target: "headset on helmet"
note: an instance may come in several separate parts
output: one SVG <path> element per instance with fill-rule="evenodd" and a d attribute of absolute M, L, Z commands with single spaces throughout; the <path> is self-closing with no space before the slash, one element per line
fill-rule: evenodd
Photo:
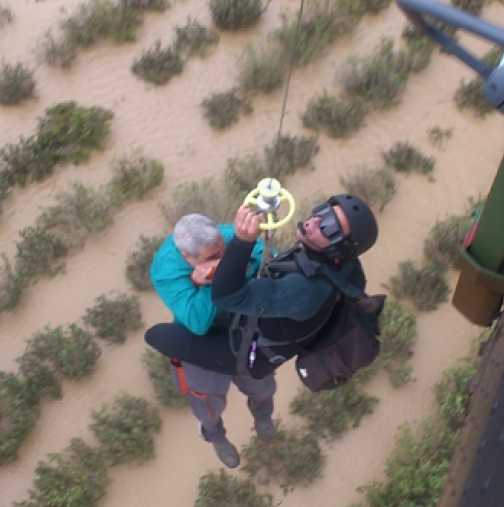
<path fill-rule="evenodd" d="M 372 247 L 376 241 L 378 233 L 377 223 L 373 213 L 367 204 L 359 198 L 348 194 L 340 194 L 331 197 L 324 203 L 312 209 L 312 216 L 321 217 L 320 228 L 325 237 L 331 241 L 330 245 L 324 250 L 324 254 L 342 259 L 351 259 L 357 257 Z M 337 216 L 333 209 L 335 205 L 340 206 L 347 218 L 350 228 L 350 234 L 345 236 Z"/>

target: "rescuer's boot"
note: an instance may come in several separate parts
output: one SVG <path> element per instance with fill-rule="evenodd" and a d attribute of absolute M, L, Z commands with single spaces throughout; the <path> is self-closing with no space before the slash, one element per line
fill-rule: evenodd
<path fill-rule="evenodd" d="M 235 468 L 239 466 L 240 462 L 240 457 L 238 452 L 234 445 L 224 436 L 221 436 L 217 441 L 211 442 L 219 459 L 226 467 L 231 468 Z"/>
<path fill-rule="evenodd" d="M 276 427 L 270 415 L 267 417 L 255 418 L 254 422 L 256 432 L 259 439 L 265 442 L 271 442 L 274 438 L 276 434 Z"/>

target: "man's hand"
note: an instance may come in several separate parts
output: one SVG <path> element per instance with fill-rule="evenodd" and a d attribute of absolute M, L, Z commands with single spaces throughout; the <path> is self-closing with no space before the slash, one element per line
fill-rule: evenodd
<path fill-rule="evenodd" d="M 191 279 L 193 283 L 199 286 L 204 285 L 211 284 L 213 277 L 220 259 L 208 261 L 198 264 L 194 269 L 191 275 Z"/>
<path fill-rule="evenodd" d="M 235 234 L 237 238 L 243 241 L 252 243 L 256 241 L 261 232 L 259 226 L 262 221 L 262 215 L 253 210 L 246 205 L 242 205 L 237 211 L 234 222 L 235 230 Z"/>

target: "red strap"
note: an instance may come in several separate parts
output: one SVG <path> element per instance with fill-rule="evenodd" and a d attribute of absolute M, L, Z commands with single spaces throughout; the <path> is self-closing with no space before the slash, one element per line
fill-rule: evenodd
<path fill-rule="evenodd" d="M 189 394 L 199 399 L 204 400 L 208 399 L 208 394 L 197 391 L 190 389 L 187 380 L 183 366 L 181 362 L 177 359 L 171 357 L 170 362 L 174 366 L 179 386 L 179 390 L 181 394 L 185 396 Z"/>
<path fill-rule="evenodd" d="M 180 361 L 172 358 L 170 361 L 173 366 L 174 366 L 178 382 L 180 393 L 185 396 L 189 394 L 190 390 L 187 381 L 184 369 Z"/>

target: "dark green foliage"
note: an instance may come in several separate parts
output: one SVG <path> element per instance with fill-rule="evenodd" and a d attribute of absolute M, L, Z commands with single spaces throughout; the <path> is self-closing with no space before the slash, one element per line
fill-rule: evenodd
<path fill-rule="evenodd" d="M 321 476 L 322 469 L 325 463 L 325 457 L 322 453 L 317 439 L 313 433 L 303 432 L 299 430 L 286 430 L 277 422 L 277 431 L 273 440 L 267 443 L 254 436 L 249 444 L 242 450 L 241 455 L 245 461 L 243 469 L 251 479 L 258 477 L 264 477 L 265 481 L 278 483 L 286 494 L 298 486 L 308 486 Z"/>
<path fill-rule="evenodd" d="M 217 222 L 226 222 L 231 221 L 237 208 L 239 201 L 236 196 L 227 196 L 216 200 L 215 195 L 222 195 L 223 189 L 223 184 L 216 182 L 211 178 L 204 178 L 203 180 L 183 183 L 176 186 L 167 202 L 163 207 L 163 214 L 169 224 L 173 225 L 183 216 L 190 213 L 200 213 L 208 216 Z"/>
<path fill-rule="evenodd" d="M 78 49 L 90 47 L 100 40 L 109 38 L 117 42 L 130 42 L 135 40 L 137 30 L 142 23 L 144 10 L 162 11 L 168 7 L 168 2 L 164 0 L 121 0 L 117 2 L 110 0 L 89 0 L 85 3 L 80 4 L 73 14 L 66 17 L 60 24 L 61 34 L 56 40 L 49 32 L 42 45 L 42 56 L 49 65 L 68 67 L 74 62 Z"/>
<path fill-rule="evenodd" d="M 267 94 L 276 90 L 282 86 L 287 69 L 287 61 L 282 50 L 272 43 L 258 47 L 247 46 L 240 61 L 239 78 L 240 88 L 245 92 L 258 92 Z"/>
<path fill-rule="evenodd" d="M 287 60 L 292 62 L 296 66 L 303 66 L 321 55 L 332 42 L 353 30 L 355 25 L 354 14 L 341 13 L 338 7 L 327 2 L 313 2 L 306 11 L 299 25 L 297 16 L 290 17 L 282 16 L 282 27 L 274 32 L 274 37 L 280 44 Z"/>
<path fill-rule="evenodd" d="M 477 373 L 477 369 L 473 361 L 465 360 L 455 366 L 444 372 L 442 379 L 435 387 L 436 400 L 438 404 L 439 413 L 444 423 L 450 430 L 455 431 L 462 427 L 467 413 L 467 404 L 470 394 L 470 382 L 473 377 Z"/>
<path fill-rule="evenodd" d="M 26 392 L 32 404 L 37 404 L 42 398 L 47 397 L 53 399 L 60 399 L 62 395 L 61 383 L 51 357 L 45 358 L 38 357 L 37 352 L 28 350 L 16 359 L 19 365 L 19 372 L 23 377 L 25 384 Z"/>
<path fill-rule="evenodd" d="M 154 453 L 154 445 L 153 434 L 159 432 L 161 427 L 161 420 L 156 409 L 150 406 L 145 400 L 126 394 L 121 394 L 115 398 L 111 407 L 105 405 L 97 411 L 93 411 L 91 428 L 100 444 L 100 450 L 108 464 L 113 465 L 134 461 L 141 463 L 153 457 Z"/>
<path fill-rule="evenodd" d="M 110 132 L 110 123 L 113 116 L 112 112 L 98 107 L 82 107 L 73 102 L 64 102 L 47 109 L 45 116 L 39 119 L 37 131 L 35 135 L 28 138 L 21 138 L 17 145 L 6 145 L 0 151 L 0 167 L 2 167 L 2 176 L 8 178 L 11 186 L 16 185 L 25 186 L 28 182 L 42 180 L 52 173 L 56 164 L 61 163 L 77 163 L 87 160 L 94 150 L 103 149 L 106 140 Z"/>
<path fill-rule="evenodd" d="M 15 276 L 23 288 L 34 282 L 43 276 L 53 277 L 63 269 L 64 263 L 60 260 L 67 254 L 67 248 L 61 239 L 39 227 L 25 227 L 19 234 L 21 239 L 16 245 L 17 252 L 15 258 Z"/>
<path fill-rule="evenodd" d="M 451 0 L 451 2 L 454 6 L 458 8 L 466 11 L 474 15 L 480 15 L 485 4 L 489 3 L 489 0 Z"/>
<path fill-rule="evenodd" d="M 407 25 L 403 31 L 402 36 L 406 43 L 406 56 L 411 72 L 417 73 L 425 69 L 430 62 L 435 45 L 430 38 L 421 31 L 417 29 L 412 25 Z"/>
<path fill-rule="evenodd" d="M 367 110 L 362 100 L 350 97 L 340 99 L 326 93 L 314 98 L 309 103 L 302 119 L 304 127 L 315 129 L 323 128 L 330 137 L 337 138 L 347 137 L 364 125 L 364 120 Z"/>
<path fill-rule="evenodd" d="M 153 385 L 157 400 L 163 405 L 167 407 L 176 408 L 186 407 L 188 405 L 187 398 L 181 395 L 176 385 L 174 384 L 171 372 L 170 362 L 169 358 L 158 352 L 147 348 L 142 358 L 143 363 L 148 370 L 149 376 Z"/>
<path fill-rule="evenodd" d="M 390 279 L 390 288 L 394 296 L 399 299 L 404 298 L 402 297 L 411 299 L 417 309 L 425 311 L 435 310 L 439 304 L 446 301 L 449 293 L 449 288 L 446 278 L 447 269 L 445 265 L 437 263 L 431 262 L 426 263 L 422 268 L 418 269 L 412 261 L 404 261 L 399 264 L 399 274 Z"/>
<path fill-rule="evenodd" d="M 214 93 L 202 101 L 201 105 L 203 112 L 209 123 L 214 129 L 223 129 L 238 121 L 240 113 L 247 114 L 253 111 L 250 101 L 245 96 L 241 95 L 237 89 L 232 89 L 228 91 L 220 93 Z"/>
<path fill-rule="evenodd" d="M 460 252 L 462 245 L 462 241 L 469 224 L 469 216 L 465 215 L 460 216 L 452 215 L 441 221 L 436 222 L 425 241 L 424 246 L 424 253 L 427 258 L 432 261 L 449 265 L 454 268 L 460 268 L 461 259 Z"/>
<path fill-rule="evenodd" d="M 50 454 L 48 461 L 42 461 L 37 465 L 33 487 L 29 492 L 29 500 L 14 503 L 14 507 L 96 507 L 99 501 L 105 494 L 108 483 L 107 469 L 100 452 L 92 448 L 80 439 L 73 439 L 65 452 Z"/>
<path fill-rule="evenodd" d="M 0 4 L 0 29 L 9 24 L 13 21 L 14 17 L 14 16 L 10 8 L 2 4 Z"/>
<path fill-rule="evenodd" d="M 398 103 L 400 95 L 404 89 L 408 78 L 409 66 L 405 52 L 393 52 L 393 44 L 391 40 L 384 39 L 371 56 L 350 60 L 350 68 L 344 79 L 344 87 L 347 95 L 359 97 L 371 107 L 378 110 L 388 109 Z"/>
<path fill-rule="evenodd" d="M 45 209 L 37 220 L 37 226 L 47 232 L 62 240 L 66 248 L 73 248 L 82 246 L 89 235 L 99 233 L 112 223 L 112 210 L 109 197 L 105 192 L 86 187 L 80 183 L 74 183 L 71 191 L 63 192 L 56 195 L 56 204 Z"/>
<path fill-rule="evenodd" d="M 198 496 L 193 507 L 273 507 L 274 505 L 272 496 L 268 494 L 259 494 L 254 485 L 250 480 L 242 480 L 230 475 L 221 469 L 218 474 L 212 472 L 201 477 L 198 488 Z"/>
<path fill-rule="evenodd" d="M 87 160 L 93 151 L 103 149 L 107 138 L 110 132 L 110 123 L 113 117 L 113 112 L 99 107 L 81 107 L 75 102 L 71 101 L 58 104 L 47 109 L 45 116 L 39 120 L 36 138 L 37 148 L 42 152 L 48 152 L 59 162 L 67 162 L 78 163 Z"/>
<path fill-rule="evenodd" d="M 176 36 L 174 46 L 175 51 L 179 53 L 185 59 L 186 59 L 194 55 L 205 56 L 210 48 L 218 43 L 220 37 L 214 32 L 209 30 L 197 21 L 189 17 L 184 26 L 175 28 Z"/>
<path fill-rule="evenodd" d="M 140 329 L 143 325 L 139 302 L 135 295 L 129 296 L 125 294 L 114 294 L 109 297 L 102 295 L 96 298 L 94 307 L 87 309 L 83 319 L 86 325 L 93 327 L 97 336 L 113 343 L 123 343 L 126 339 L 127 332 Z"/>
<path fill-rule="evenodd" d="M 402 427 L 398 436 L 396 446 L 386 465 L 386 479 L 382 482 L 372 482 L 358 489 L 365 494 L 368 507 L 395 507 L 414 506 L 436 507 L 443 490 L 444 484 L 457 440 L 457 432 L 462 426 L 469 399 L 469 382 L 476 368 L 470 361 L 465 361 L 444 373 L 442 381 L 435 387 L 436 397 L 438 404 L 438 415 L 427 421 L 416 432 L 409 426 Z"/>
<path fill-rule="evenodd" d="M 98 358 L 100 354 L 100 350 L 90 334 L 75 324 L 72 324 L 65 329 L 60 326 L 53 328 L 48 327 L 32 336 L 29 340 L 24 355 L 30 362 L 37 361 L 51 365 L 55 371 L 66 377 L 79 378 L 89 374 L 94 370 Z M 26 371 L 29 363 L 25 363 Z M 24 358 L 19 361 L 23 364 Z"/>
<path fill-rule="evenodd" d="M 268 175 L 263 163 L 257 155 L 250 155 L 242 158 L 238 158 L 228 159 L 224 177 L 224 183 L 227 195 L 229 199 L 234 199 L 235 203 L 241 202 L 248 193 L 256 187 L 258 182 L 269 175 Z"/>
<path fill-rule="evenodd" d="M 126 263 L 126 277 L 134 289 L 142 291 L 152 289 L 149 272 L 153 257 L 155 253 L 162 243 L 164 238 L 159 236 L 148 238 L 142 235 L 139 239 L 135 250 L 129 253 Z"/>
<path fill-rule="evenodd" d="M 382 155 L 383 156 L 385 163 L 397 171 L 405 173 L 415 172 L 419 172 L 423 174 L 427 174 L 432 172 L 436 161 L 431 157 L 426 157 L 416 148 L 408 142 L 399 142 Z"/>
<path fill-rule="evenodd" d="M 1 254 L 0 277 L 0 312 L 13 309 L 19 301 L 23 288 L 22 280 L 15 274 L 8 259 L 5 254 Z"/>
<path fill-rule="evenodd" d="M 452 128 L 443 129 L 439 126 L 435 126 L 428 130 L 428 134 L 429 140 L 432 144 L 438 148 L 444 147 L 446 141 L 452 137 L 453 132 Z"/>
<path fill-rule="evenodd" d="M 479 76 L 468 81 L 463 80 L 460 85 L 455 94 L 455 101 L 458 108 L 462 110 L 467 108 L 478 117 L 482 117 L 495 110 L 495 106 L 489 103 L 485 97 L 483 91 L 483 81 Z M 484 60 L 490 67 L 495 67 L 499 64 L 503 51 L 499 48 L 494 48 L 485 54 Z"/>
<path fill-rule="evenodd" d="M 262 0 L 210 0 L 210 8 L 213 21 L 217 27 L 223 30 L 235 30 L 248 27 L 257 23 L 262 13 Z"/>
<path fill-rule="evenodd" d="M 13 65 L 7 63 L 3 63 L 0 67 L 0 103 L 6 105 L 14 105 L 34 96 L 35 88 L 35 83 L 32 71 L 20 63 Z"/>
<path fill-rule="evenodd" d="M 6 464 L 16 459 L 18 450 L 32 429 L 38 416 L 38 410 L 27 391 L 25 382 L 18 376 L 0 371 L 0 465 Z"/>
<path fill-rule="evenodd" d="M 153 47 L 143 52 L 142 56 L 135 60 L 131 68 L 132 72 L 143 79 L 156 85 L 161 85 L 165 84 L 175 76 L 181 73 L 184 67 L 184 63 L 178 51 L 177 52 L 173 46 L 161 47 L 161 41 L 157 40 Z"/>
<path fill-rule="evenodd" d="M 111 202 L 116 206 L 120 206 L 127 201 L 143 199 L 147 193 L 162 183 L 164 174 L 164 168 L 161 162 L 153 159 L 148 159 L 138 154 L 128 158 L 126 157 L 117 161 L 114 166 L 114 175 L 108 186 Z"/>
<path fill-rule="evenodd" d="M 311 170 L 315 167 L 311 164 L 313 158 L 318 152 L 319 146 L 315 137 L 293 136 L 285 134 L 270 144 L 264 147 L 264 162 L 267 176 L 282 179 L 287 175 L 291 175 L 301 169 Z"/>
<path fill-rule="evenodd" d="M 379 337 L 381 343 L 380 354 L 370 366 L 357 373 L 355 380 L 362 383 L 367 382 L 380 370 L 385 370 L 393 387 L 399 387 L 412 380 L 412 368 L 407 362 L 413 355 L 413 348 L 416 338 L 416 317 L 397 302 L 389 298 L 380 317 L 380 327 L 381 333 Z"/>
<path fill-rule="evenodd" d="M 349 429 L 357 427 L 364 416 L 373 412 L 378 399 L 368 395 L 360 389 L 356 383 L 349 382 L 340 386 L 336 389 L 315 394 L 303 389 L 292 401 L 290 405 L 290 412 L 305 418 L 310 431 L 321 438 L 334 439 Z"/>
<path fill-rule="evenodd" d="M 391 4 L 391 0 L 338 0 L 337 4 L 340 12 L 360 18 L 367 14 L 377 14 L 386 8 Z"/>
<path fill-rule="evenodd" d="M 375 170 L 363 169 L 340 178 L 341 183 L 347 192 L 360 197 L 372 207 L 382 211 L 396 193 L 396 185 L 393 173 L 387 167 Z"/>

